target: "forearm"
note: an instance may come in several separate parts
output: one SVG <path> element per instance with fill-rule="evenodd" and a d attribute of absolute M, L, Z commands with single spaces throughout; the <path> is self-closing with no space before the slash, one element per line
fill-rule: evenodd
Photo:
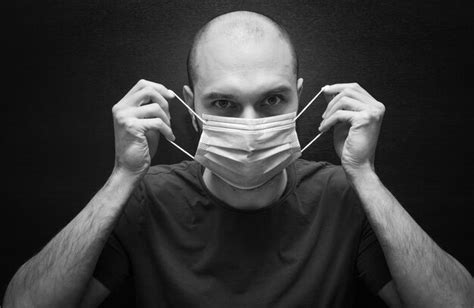
<path fill-rule="evenodd" d="M 361 201 L 362 205 L 382 247 L 389 267 L 401 299 L 409 307 L 473 307 L 473 292 L 474 286 L 472 277 L 462 265 L 438 246 L 407 213 L 395 198 L 383 185 L 374 173 L 367 173 L 360 177 L 352 179 L 351 181 Z"/>
<path fill-rule="evenodd" d="M 5 307 L 23 307 L 27 306 L 42 307 L 70 307 L 77 304 L 92 274 L 99 255 L 119 216 L 123 207 L 133 190 L 137 180 L 121 172 L 114 172 L 103 187 L 92 199 L 82 211 L 35 256 L 23 265 L 17 272 L 8 286 L 5 296 Z"/>

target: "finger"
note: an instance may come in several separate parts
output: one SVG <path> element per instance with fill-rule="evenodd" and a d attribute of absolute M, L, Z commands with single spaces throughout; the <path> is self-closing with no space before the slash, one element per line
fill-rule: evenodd
<path fill-rule="evenodd" d="M 151 87 L 153 88 L 159 93 L 166 98 L 169 99 L 173 98 L 174 96 L 175 95 L 171 94 L 167 88 L 161 84 L 160 84 L 150 81 L 143 79 L 141 79 L 129 90 L 125 96 L 126 97 L 141 90 L 146 87 Z"/>
<path fill-rule="evenodd" d="M 343 91 L 345 89 L 351 89 L 362 94 L 364 94 L 372 98 L 373 98 L 368 92 L 357 83 L 340 83 L 338 84 L 328 85 L 324 87 L 324 93 L 327 94 L 336 94 Z"/>
<path fill-rule="evenodd" d="M 358 100 L 351 98 L 352 97 L 343 96 L 330 106 L 329 105 L 323 115 L 323 119 L 330 117 L 332 114 L 338 110 L 360 111 L 366 109 L 367 105 L 363 103 Z"/>
<path fill-rule="evenodd" d="M 138 122 L 145 130 L 145 131 L 150 130 L 156 130 L 160 132 L 164 137 L 173 141 L 176 139 L 172 131 L 172 130 L 162 119 L 158 118 L 152 118 L 150 119 L 139 119 Z"/>
<path fill-rule="evenodd" d="M 130 111 L 129 111 L 131 115 L 135 117 L 140 119 L 149 118 L 161 118 L 169 127 L 170 125 L 170 120 L 168 116 L 158 104 L 149 104 L 145 105 L 135 108 L 129 108 Z"/>
<path fill-rule="evenodd" d="M 332 116 L 327 118 L 321 122 L 319 129 L 319 131 L 323 132 L 328 130 L 334 125 L 340 122 L 352 123 L 353 120 L 357 113 L 356 111 L 341 110 L 337 110 Z"/>
<path fill-rule="evenodd" d="M 128 106 L 134 106 L 138 107 L 138 106 L 146 104 L 150 102 L 156 103 L 162 108 L 165 113 L 169 115 L 168 102 L 156 90 L 151 87 L 146 87 L 142 89 L 123 100 L 122 104 Z"/>
<path fill-rule="evenodd" d="M 328 104 L 335 98 L 337 94 L 329 94 L 324 92 L 324 88 L 323 91 L 323 92 L 326 102 L 328 102 Z"/>
<path fill-rule="evenodd" d="M 157 103 L 165 113 L 169 119 L 170 118 L 171 118 L 169 111 L 169 104 L 167 100 L 160 94 L 156 95 L 158 96 L 154 96 L 155 99 L 151 99 L 153 103 Z M 146 105 L 147 103 L 145 103 L 141 105 Z M 149 103 L 151 102 L 147 102 Z"/>
<path fill-rule="evenodd" d="M 368 97 L 354 90 L 349 88 L 345 88 L 342 92 L 338 93 L 331 101 L 328 105 L 325 112 L 322 117 L 325 118 L 327 115 L 327 111 L 331 109 L 336 103 L 344 97 L 347 97 L 358 100 L 362 103 L 365 102 L 371 98 L 369 97 Z"/>

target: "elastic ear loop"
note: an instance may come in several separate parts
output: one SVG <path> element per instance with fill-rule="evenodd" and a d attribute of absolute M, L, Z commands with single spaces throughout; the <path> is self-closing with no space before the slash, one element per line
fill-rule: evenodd
<path fill-rule="evenodd" d="M 296 121 L 311 104 L 318 98 L 320 94 L 324 91 L 325 87 L 322 87 L 321 89 L 311 100 L 300 112 L 295 118 L 294 121 Z M 301 151 L 302 152 L 304 151 L 321 136 L 324 132 L 320 132 L 317 136 L 312 139 Z"/>
<path fill-rule="evenodd" d="M 174 91 L 170 90 L 168 91 L 175 96 L 187 109 L 203 123 L 207 122 L 203 119 L 190 107 L 174 92 Z M 294 121 L 296 121 L 306 110 L 321 94 L 324 90 L 325 87 L 322 87 L 321 89 L 310 101 L 298 114 L 295 118 Z M 193 156 L 177 144 L 169 139 L 165 139 L 168 141 L 185 154 L 189 157 L 194 160 L 194 156 Z M 321 132 L 308 143 L 301 151 L 302 152 L 304 151 L 321 136 L 324 132 Z"/>
<path fill-rule="evenodd" d="M 203 123 L 207 122 L 203 119 L 190 107 L 173 91 L 171 90 L 167 90 L 172 94 L 195 116 Z M 165 139 L 168 141 L 181 151 L 192 159 L 194 160 L 194 156 L 193 156 L 177 144 L 174 142 L 168 139 Z"/>

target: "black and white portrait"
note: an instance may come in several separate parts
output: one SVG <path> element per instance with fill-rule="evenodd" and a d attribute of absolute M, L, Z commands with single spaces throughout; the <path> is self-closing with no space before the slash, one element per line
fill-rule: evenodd
<path fill-rule="evenodd" d="M 474 307 L 474 218 L 471 84 L 473 33 L 472 12 L 461 2 L 341 1 L 24 1 L 8 4 L 4 47 L 2 153 L 3 161 L 0 272 L 0 308 L 27 307 L 272 307 Z"/>

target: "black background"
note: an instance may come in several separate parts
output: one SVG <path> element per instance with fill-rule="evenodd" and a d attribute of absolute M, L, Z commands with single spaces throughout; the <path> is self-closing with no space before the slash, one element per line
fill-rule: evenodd
<path fill-rule="evenodd" d="M 282 23 L 293 37 L 300 56 L 300 75 L 305 79 L 302 106 L 325 84 L 357 81 L 376 98 L 385 104 L 387 110 L 379 140 L 376 161 L 377 172 L 385 184 L 420 225 L 439 245 L 458 259 L 473 274 L 474 267 L 472 127 L 474 121 L 472 90 L 469 78 L 472 71 L 473 37 L 472 12 L 460 2 L 450 1 L 445 7 L 434 1 L 276 1 L 17 1 L 4 11 L 9 18 L 3 38 L 2 145 L 2 202 L 0 218 L 1 245 L 0 295 L 18 267 L 39 250 L 77 214 L 106 180 L 113 167 L 114 147 L 111 108 L 141 77 L 161 83 L 179 94 L 186 81 L 185 58 L 194 33 L 209 19 L 221 13 L 241 9 L 264 13 Z M 192 153 L 196 149 L 197 139 L 186 111 L 176 100 L 170 103 L 177 142 Z M 298 123 L 300 142 L 304 146 L 316 133 L 326 103 L 322 99 L 308 110 Z M 332 147 L 331 138 L 328 134 L 305 152 L 303 158 L 338 163 Z M 187 157 L 163 141 L 153 164 L 179 162 Z"/>

